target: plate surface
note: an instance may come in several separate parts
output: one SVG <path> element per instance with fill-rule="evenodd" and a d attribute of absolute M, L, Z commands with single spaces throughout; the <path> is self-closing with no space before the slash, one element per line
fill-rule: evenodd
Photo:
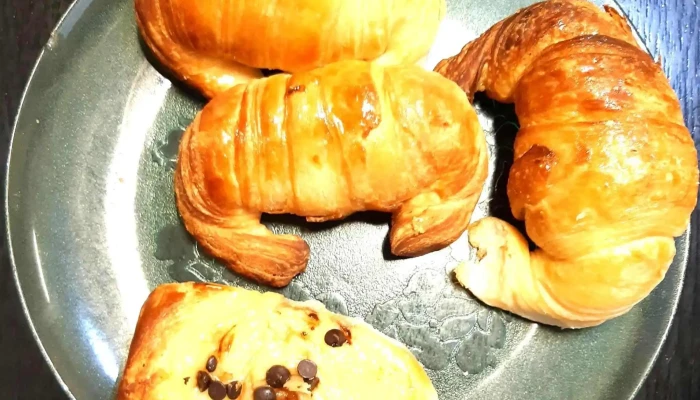
<path fill-rule="evenodd" d="M 13 137 L 7 183 L 8 236 L 17 279 L 31 323 L 47 357 L 69 393 L 77 399 L 111 399 L 116 386 L 142 302 L 155 286 L 169 281 L 207 280 L 265 290 L 235 276 L 198 250 L 179 222 L 174 202 L 172 179 L 178 138 L 203 102 L 163 77 L 145 58 L 135 28 L 132 0 L 78 0 L 64 17 L 42 54 L 24 98 Z M 677 240 L 678 254 L 663 283 L 645 300 L 626 315 L 594 329 L 564 332 L 534 324 L 503 312 L 484 307 L 450 280 L 450 271 L 471 253 L 465 237 L 447 249 L 414 259 L 395 259 L 386 252 L 389 215 L 359 214 L 344 222 L 310 225 L 292 217 L 270 217 L 265 220 L 274 230 L 302 234 L 313 250 L 308 270 L 281 292 L 294 300 L 318 299 L 334 311 L 360 317 L 409 346 L 428 371 L 443 399 L 560 399 L 564 398 L 617 399 L 632 397 L 653 362 L 666 333 L 677 302 L 687 260 L 688 234 Z M 504 184 L 517 125 L 513 109 L 480 97 L 476 105 L 490 144 L 492 174 L 474 218 L 488 214 L 509 217 Z M 520 0 L 465 1 L 448 0 L 448 17 L 425 64 L 430 68 L 440 59 L 453 54 L 494 23 L 534 1 Z"/>

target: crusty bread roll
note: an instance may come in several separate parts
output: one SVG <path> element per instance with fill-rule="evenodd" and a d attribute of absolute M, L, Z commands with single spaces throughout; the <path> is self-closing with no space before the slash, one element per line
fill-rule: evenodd
<path fill-rule="evenodd" d="M 442 61 L 435 70 L 459 83 L 470 96 L 480 90 L 499 102 L 514 103 L 520 126 L 514 148 L 515 161 L 509 173 L 508 196 L 514 217 L 525 222 L 527 234 L 538 248 L 530 253 L 527 241 L 515 228 L 500 220 L 488 217 L 468 228 L 470 243 L 478 249 L 479 262 L 467 262 L 456 270 L 458 280 L 485 303 L 514 312 L 532 320 L 563 327 L 589 327 L 626 313 L 662 280 L 675 255 L 674 238 L 684 233 L 698 197 L 698 166 L 696 150 L 684 122 L 678 100 L 658 64 L 639 48 L 626 21 L 610 7 L 606 13 L 584 0 L 554 0 L 537 3 L 498 23 L 452 58 Z"/>
<path fill-rule="evenodd" d="M 253 400 L 255 390 L 275 393 L 275 399 L 302 400 L 318 399 L 335 400 L 401 399 L 406 400 L 437 400 L 437 394 L 426 373 L 411 352 L 401 344 L 377 331 L 364 322 L 332 313 L 316 301 L 295 302 L 275 293 L 262 293 L 227 286 L 192 283 L 159 285 L 150 295 L 142 308 L 132 341 L 124 372 L 118 387 L 117 400 L 196 399 L 227 399 Z"/>
<path fill-rule="evenodd" d="M 300 215 L 313 222 L 341 219 L 355 212 L 368 210 L 393 213 L 390 239 L 392 253 L 402 256 L 416 256 L 448 246 L 465 231 L 482 190 L 488 171 L 486 142 L 475 112 L 463 91 L 454 83 L 436 73 L 414 66 L 386 66 L 360 61 L 344 61 L 305 73 L 276 75 L 238 86 L 214 98 L 197 116 L 181 140 L 175 179 L 177 206 L 187 229 L 206 250 L 238 273 L 265 285 L 284 286 L 305 269 L 310 249 L 301 238 L 291 235 L 275 235 L 259 222 L 262 213 Z"/>
<path fill-rule="evenodd" d="M 353 59 L 372 60 L 387 64 L 412 63 L 426 55 L 432 44 L 445 11 L 445 0 L 288 0 L 266 1 L 194 0 L 134 0 L 138 26 L 145 43 L 159 61 L 179 79 L 194 87 L 207 97 L 211 97 L 241 82 L 260 75 L 258 68 L 275 69 L 291 72 L 305 71 L 334 62 Z"/>

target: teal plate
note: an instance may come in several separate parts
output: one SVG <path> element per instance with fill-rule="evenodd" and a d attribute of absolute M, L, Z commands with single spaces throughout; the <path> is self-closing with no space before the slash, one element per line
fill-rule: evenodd
<path fill-rule="evenodd" d="M 176 212 L 172 182 L 178 139 L 203 102 L 162 76 L 145 57 L 136 32 L 132 0 L 78 0 L 67 12 L 43 51 L 24 96 L 14 133 L 8 170 L 6 207 L 8 234 L 14 269 L 26 312 L 42 350 L 69 396 L 80 399 L 112 399 L 123 367 L 140 308 L 149 292 L 159 284 L 175 281 L 211 281 L 265 290 L 241 279 L 201 253 L 183 229 Z M 660 287 L 628 314 L 596 328 L 579 331 L 564 331 L 543 327 L 482 305 L 448 279 L 451 270 L 471 253 L 464 237 L 447 249 L 414 259 L 396 259 L 386 256 L 387 215 L 360 214 L 342 222 L 314 225 L 303 224 L 296 218 L 276 217 L 265 220 L 274 230 L 301 234 L 313 249 L 308 270 L 281 292 L 294 300 L 317 298 L 332 310 L 367 320 L 381 331 L 407 344 L 426 368 L 442 399 L 622 399 L 632 397 L 651 367 L 668 330 L 678 299 L 688 255 L 688 233 L 677 240 L 677 257 Z M 512 157 L 510 146 L 518 129 L 513 109 L 479 97 L 476 106 L 490 144 L 491 176 L 475 218 L 488 214 L 508 217 L 504 174 Z M 426 65 L 452 54 L 491 25 L 532 1 L 459 1 L 449 1 L 448 15 Z"/>

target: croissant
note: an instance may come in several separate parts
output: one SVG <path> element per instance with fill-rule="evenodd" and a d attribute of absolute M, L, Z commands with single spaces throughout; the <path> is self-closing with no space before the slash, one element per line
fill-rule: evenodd
<path fill-rule="evenodd" d="M 586 1 L 554 0 L 535 4 L 502 21 L 462 49 L 458 55 L 440 62 L 435 70 L 457 82 L 471 96 L 481 90 L 494 100 L 513 104 L 521 126 L 514 144 L 514 163 L 510 171 L 507 192 L 514 218 L 525 221 L 526 233 L 538 248 L 531 252 L 524 236 L 508 223 L 489 216 L 468 227 L 469 242 L 477 249 L 477 261 L 466 261 L 455 270 L 458 281 L 486 304 L 508 310 L 534 321 L 566 328 L 591 327 L 623 314 L 648 295 L 663 278 L 675 255 L 674 238 L 684 233 L 697 200 L 698 178 L 697 153 L 684 121 L 678 100 L 659 66 L 637 46 L 631 30 L 622 17 L 609 7 L 606 13 Z"/>
<path fill-rule="evenodd" d="M 488 174 L 486 142 L 475 112 L 464 93 L 456 84 L 434 72 L 407 65 L 386 66 L 362 61 L 343 61 L 304 73 L 275 75 L 237 86 L 213 99 L 196 117 L 181 139 L 175 179 L 177 206 L 186 228 L 209 253 L 222 260 L 235 272 L 263 284 L 281 287 L 306 268 L 310 247 L 295 235 L 275 235 L 260 223 L 261 213 L 292 213 L 315 222 L 341 219 L 355 212 L 367 210 L 393 213 L 390 235 L 391 251 L 398 256 L 416 256 L 448 246 L 466 230 Z"/>
<path fill-rule="evenodd" d="M 143 304 L 129 350 L 129 355 L 117 391 L 116 400 L 197 399 L 227 399 L 250 400 L 264 398 L 296 400 L 326 399 L 331 400 L 359 400 L 392 398 L 406 400 L 437 400 L 437 394 L 428 376 L 415 357 L 405 346 L 379 332 L 364 322 L 328 311 L 323 305 L 315 301 L 299 302 L 291 301 L 276 293 L 264 293 L 226 286 L 188 282 L 158 286 Z"/>
<path fill-rule="evenodd" d="M 258 68 L 273 69 L 294 72 L 310 70 L 333 62 L 353 59 L 372 60 L 387 64 L 414 63 L 427 54 L 437 33 L 438 27 L 445 13 L 445 0 L 279 0 L 275 1 L 185 0 L 135 0 L 136 21 L 142 38 L 157 60 L 178 79 L 187 83 L 209 98 L 239 83 L 261 76 Z"/>

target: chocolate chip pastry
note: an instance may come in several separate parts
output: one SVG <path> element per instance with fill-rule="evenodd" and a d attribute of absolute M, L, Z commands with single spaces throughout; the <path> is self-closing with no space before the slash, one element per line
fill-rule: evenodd
<path fill-rule="evenodd" d="M 339 400 L 396 399 L 409 400 L 437 400 L 437 394 L 425 371 L 407 348 L 361 321 L 332 313 L 317 301 L 301 302 L 291 301 L 276 293 L 262 293 L 221 285 L 189 283 L 159 285 L 149 296 L 142 308 L 133 338 L 124 372 L 118 388 L 117 400 L 193 399 L 290 400 L 318 399 Z"/>
<path fill-rule="evenodd" d="M 531 252 L 526 240 L 513 226 L 490 216 L 469 227 L 469 242 L 478 249 L 479 261 L 466 263 L 457 269 L 457 279 L 482 301 L 539 322 L 570 328 L 590 327 L 623 314 L 648 295 L 663 278 L 675 255 L 674 238 L 684 233 L 698 198 L 698 161 L 694 143 L 684 123 L 680 105 L 660 66 L 644 51 L 639 48 L 626 21 L 610 7 L 605 12 L 589 2 L 577 0 L 553 0 L 535 4 L 496 24 L 455 56 L 440 63 L 435 70 L 459 83 L 470 96 L 480 90 L 499 102 L 514 103 L 520 126 L 514 145 L 515 160 L 508 177 L 508 196 L 514 217 L 525 222 L 527 234 L 539 248 Z"/>
<path fill-rule="evenodd" d="M 386 65 L 415 62 L 428 53 L 445 12 L 445 0 L 255 0 L 241 1 L 219 0 L 135 0 L 136 20 L 144 42 L 159 61 L 179 80 L 195 88 L 209 98 L 239 83 L 261 76 L 258 68 L 282 70 L 288 72 L 306 71 L 334 62 L 353 59 L 377 61 Z"/>
<path fill-rule="evenodd" d="M 305 269 L 309 256 L 309 246 L 299 236 L 275 234 L 260 223 L 262 213 L 299 215 L 311 222 L 339 220 L 359 211 L 392 212 L 390 239 L 392 253 L 401 256 L 417 256 L 446 247 L 459 238 L 466 229 L 483 188 L 488 172 L 486 140 L 475 112 L 463 91 L 451 80 L 416 66 L 387 66 L 361 61 L 343 61 L 304 73 L 276 75 L 237 86 L 213 99 L 197 116 L 181 139 L 175 177 L 177 206 L 186 228 L 203 248 L 238 274 L 270 286 L 284 286 Z"/>

